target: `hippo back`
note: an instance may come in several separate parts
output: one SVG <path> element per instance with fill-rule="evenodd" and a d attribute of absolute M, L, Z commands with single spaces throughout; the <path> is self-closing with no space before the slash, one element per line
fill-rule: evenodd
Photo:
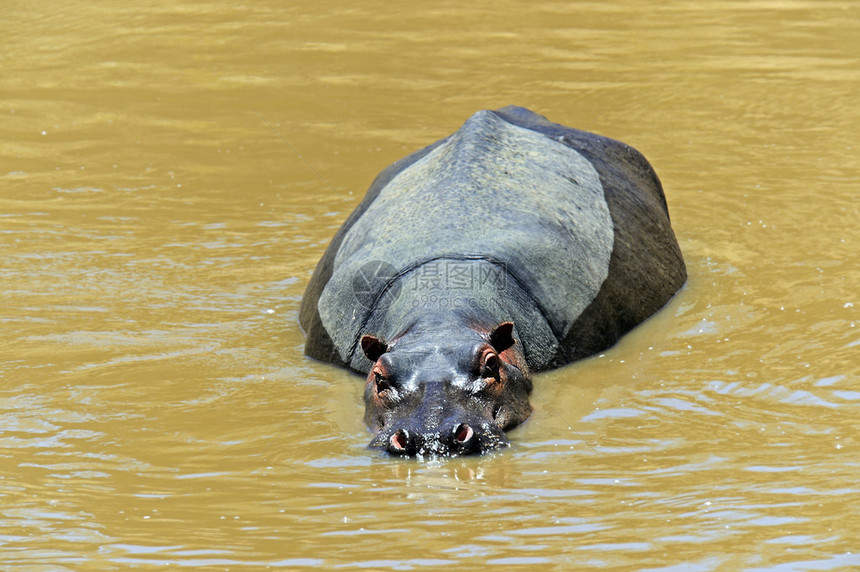
<path fill-rule="evenodd" d="M 478 300 L 487 320 L 514 320 L 530 368 L 537 370 L 560 365 L 605 349 L 667 302 L 685 280 L 684 264 L 672 232 L 660 182 L 641 154 L 620 142 L 557 125 L 525 109 L 512 107 L 475 113 L 455 134 L 392 165 L 378 177 L 359 206 L 344 224 L 321 260 L 305 294 L 300 318 L 307 335 L 306 354 L 365 372 L 369 364 L 355 347 L 359 336 L 369 331 L 386 336 L 396 335 L 401 321 L 430 292 L 455 292 L 463 299 Z M 481 276 L 494 278 L 492 283 L 480 281 Z"/>

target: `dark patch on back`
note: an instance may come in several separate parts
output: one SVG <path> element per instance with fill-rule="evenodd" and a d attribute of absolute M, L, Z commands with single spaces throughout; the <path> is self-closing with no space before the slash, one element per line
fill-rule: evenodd
<path fill-rule="evenodd" d="M 537 131 L 562 142 L 583 154 L 598 171 L 613 222 L 615 239 L 609 265 L 609 273 L 595 299 L 578 318 L 561 344 L 557 356 L 545 367 L 552 368 L 595 354 L 613 345 L 627 332 L 660 309 L 686 281 L 686 271 L 682 256 L 670 224 L 667 206 L 661 183 L 647 160 L 635 149 L 619 141 L 555 124 L 526 109 L 511 106 L 495 111 L 504 119 L 514 124 Z"/>

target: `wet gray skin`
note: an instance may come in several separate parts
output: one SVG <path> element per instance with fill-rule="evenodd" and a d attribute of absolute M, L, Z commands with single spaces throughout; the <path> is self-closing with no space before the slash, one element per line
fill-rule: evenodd
<path fill-rule="evenodd" d="M 531 412 L 528 396 L 532 387 L 521 351 L 513 336 L 513 325 L 508 322 L 486 332 L 432 321 L 411 326 L 406 333 L 389 342 L 372 335 L 362 336 L 361 343 L 363 352 L 374 364 L 368 376 L 364 395 L 366 407 L 365 422 L 376 434 L 370 444 L 393 455 L 427 457 L 480 454 L 506 446 L 508 442 L 505 432 L 525 420 Z"/>

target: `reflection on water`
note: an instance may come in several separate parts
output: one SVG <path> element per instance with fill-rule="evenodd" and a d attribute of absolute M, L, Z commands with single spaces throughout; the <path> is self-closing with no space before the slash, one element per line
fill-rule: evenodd
<path fill-rule="evenodd" d="M 860 31 L 854 2 L 555 3 L 415 6 L 195 2 L 123 6 L 106 3 L 7 6 L 3 35 L 0 117 L 0 301 L 0 561 L 4 570 L 70 570 L 153 566 L 414 569 L 438 566 L 646 570 L 839 570 L 860 567 L 857 460 L 860 389 L 857 368 L 858 203 L 860 114 L 857 109 Z M 526 104 L 554 120 L 624 140 L 644 151 L 663 179 L 676 232 L 687 259 L 690 281 L 668 308 L 602 356 L 537 377 L 532 419 L 511 434 L 513 447 L 484 457 L 419 463 L 384 457 L 366 448 L 370 436 L 362 424 L 361 378 L 303 358 L 296 316 L 301 293 L 324 247 L 377 172 L 394 160 L 453 131 L 476 109 Z"/>

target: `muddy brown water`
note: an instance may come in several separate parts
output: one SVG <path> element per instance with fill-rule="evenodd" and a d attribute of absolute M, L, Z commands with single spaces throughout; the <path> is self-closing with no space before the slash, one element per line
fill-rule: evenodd
<path fill-rule="evenodd" d="M 860 179 L 860 5 L 850 1 L 660 2 L 439 2 L 431 5 L 316 1 L 204 2 L 4 2 L 0 22 L 0 564 L 3 570 L 242 569 L 357 568 L 379 570 L 479 569 L 626 570 L 846 570 L 860 567 L 860 370 L 858 202 Z M 537 377 L 532 419 L 511 434 L 512 448 L 486 457 L 426 462 L 387 459 L 366 449 L 360 378 L 304 357 L 296 313 L 305 284 L 328 241 L 377 172 L 398 158 L 455 130 L 474 111 L 513 103 L 530 107 L 555 121 L 621 139 L 644 152 L 663 180 L 676 233 L 688 263 L 690 282 L 665 310 L 601 356 Z"/>

